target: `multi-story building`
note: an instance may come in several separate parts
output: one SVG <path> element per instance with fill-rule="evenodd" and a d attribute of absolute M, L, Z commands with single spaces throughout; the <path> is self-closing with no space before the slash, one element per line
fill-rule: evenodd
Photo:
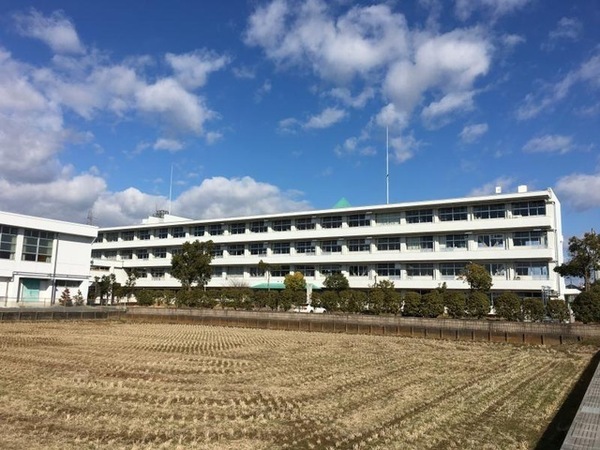
<path fill-rule="evenodd" d="M 90 260 L 93 240 L 97 237 L 97 227 L 4 212 L 0 212 L 0 306 L 49 306 L 57 303 L 63 291 L 68 288 L 73 296 L 80 290 L 83 298 L 87 297 L 90 274 Z"/>
<path fill-rule="evenodd" d="M 552 189 L 528 192 L 526 186 L 520 186 L 517 193 L 500 193 L 484 196 L 370 206 L 336 208 L 324 210 L 205 220 L 191 220 L 160 214 L 137 225 L 101 229 L 93 248 L 93 271 L 97 274 L 114 272 L 119 282 L 124 282 L 128 271 L 134 269 L 140 274 L 136 286 L 148 288 L 177 288 L 180 282 L 169 274 L 171 259 L 186 241 L 210 240 L 214 241 L 213 275 L 207 287 L 254 286 L 282 282 L 286 274 L 298 271 L 313 285 L 320 286 L 328 274 L 340 272 L 347 277 L 352 288 L 367 288 L 381 280 L 392 280 L 398 289 L 423 291 L 434 289 L 446 283 L 447 288 L 465 290 L 469 286 L 458 276 L 468 262 L 481 263 L 493 277 L 492 292 L 514 291 L 526 296 L 541 296 L 543 292 L 562 297 L 565 283 L 553 270 L 563 259 L 560 204 Z M 271 270 L 265 274 L 258 268 L 262 260 Z"/>

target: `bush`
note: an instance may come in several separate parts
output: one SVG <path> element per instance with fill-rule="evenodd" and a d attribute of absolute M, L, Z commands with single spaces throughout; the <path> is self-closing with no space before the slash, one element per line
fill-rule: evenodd
<path fill-rule="evenodd" d="M 497 316 L 505 319 L 511 321 L 516 321 L 521 320 L 522 316 L 521 307 L 521 302 L 519 297 L 515 293 L 509 292 L 504 292 L 495 300 L 494 304 L 494 308 Z"/>
<path fill-rule="evenodd" d="M 323 292 L 320 296 L 320 306 L 324 308 L 329 312 L 339 311 L 340 307 L 340 298 L 338 292 L 331 290 Z"/>
<path fill-rule="evenodd" d="M 466 302 L 465 295 L 460 292 L 446 292 L 444 296 L 444 302 L 448 315 L 453 318 L 460 318 L 465 316 L 466 310 Z"/>
<path fill-rule="evenodd" d="M 586 323 L 600 322 L 600 292 L 593 290 L 588 292 L 583 292 L 578 295 L 573 302 L 572 309 L 576 320 Z"/>
<path fill-rule="evenodd" d="M 404 295 L 402 314 L 403 316 L 420 317 L 422 316 L 421 309 L 421 304 L 422 300 L 420 294 L 416 292 L 406 292 Z"/>
<path fill-rule="evenodd" d="M 568 321 L 570 317 L 568 306 L 566 302 L 562 300 L 553 299 L 549 300 L 546 306 L 546 314 L 554 321 L 563 323 Z"/>
<path fill-rule="evenodd" d="M 523 300 L 522 307 L 523 316 L 524 320 L 535 322 L 540 322 L 544 319 L 545 315 L 545 310 L 543 302 L 541 298 L 527 298 Z"/>
<path fill-rule="evenodd" d="M 466 300 L 466 311 L 468 316 L 480 319 L 488 315 L 490 311 L 490 304 L 488 296 L 484 293 L 479 291 L 472 291 L 469 295 Z"/>
<path fill-rule="evenodd" d="M 350 313 L 358 313 L 362 312 L 367 304 L 367 294 L 364 292 L 356 290 L 344 290 L 339 293 L 340 310 Z"/>
<path fill-rule="evenodd" d="M 151 306 L 155 304 L 156 293 L 157 291 L 147 289 L 143 289 L 135 292 L 135 296 L 137 301 L 137 304 L 141 306 Z"/>
<path fill-rule="evenodd" d="M 443 314 L 444 310 L 444 301 L 443 296 L 440 292 L 436 291 L 432 291 L 422 296 L 421 307 L 421 314 L 425 317 L 435 318 Z"/>

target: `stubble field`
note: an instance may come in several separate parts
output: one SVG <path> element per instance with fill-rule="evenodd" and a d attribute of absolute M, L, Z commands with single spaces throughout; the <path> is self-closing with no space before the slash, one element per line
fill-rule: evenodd
<path fill-rule="evenodd" d="M 532 449 L 593 354 L 586 347 L 551 348 L 384 337 L 162 324 L 132 324 L 116 322 L 0 323 L 0 449 L 170 448 L 233 449 L 450 449 Z"/>

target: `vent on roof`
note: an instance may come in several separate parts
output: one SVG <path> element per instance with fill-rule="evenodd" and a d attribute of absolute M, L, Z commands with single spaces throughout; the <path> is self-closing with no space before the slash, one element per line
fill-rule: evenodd
<path fill-rule="evenodd" d="M 502 192 L 502 187 L 500 186 L 496 186 L 495 189 L 495 193 L 497 194 L 501 194 Z"/>
<path fill-rule="evenodd" d="M 517 192 L 520 193 L 525 193 L 529 190 L 528 189 L 527 185 L 519 185 L 517 188 Z"/>

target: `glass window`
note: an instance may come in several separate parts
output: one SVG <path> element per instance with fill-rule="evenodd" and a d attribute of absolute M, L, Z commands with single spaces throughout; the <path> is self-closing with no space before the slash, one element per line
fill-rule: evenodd
<path fill-rule="evenodd" d="M 433 222 L 433 209 L 423 209 L 421 210 L 412 210 L 406 211 L 406 222 L 411 224 L 414 223 L 422 223 Z"/>
<path fill-rule="evenodd" d="M 133 252 L 130 248 L 129 250 L 121 250 L 120 255 L 121 259 L 124 260 L 131 260 L 132 258 Z"/>
<path fill-rule="evenodd" d="M 173 238 L 184 238 L 187 236 L 183 227 L 173 227 L 171 230 L 171 234 Z"/>
<path fill-rule="evenodd" d="M 411 251 L 433 251 L 433 236 L 419 236 L 415 237 L 409 237 L 406 239 L 407 243 L 407 249 Z"/>
<path fill-rule="evenodd" d="M 314 254 L 315 252 L 315 246 L 313 242 L 309 241 L 299 241 L 295 243 L 295 245 L 296 253 L 307 254 Z"/>
<path fill-rule="evenodd" d="M 222 235 L 224 231 L 222 227 L 222 224 L 210 224 L 208 230 L 209 234 L 212 236 Z"/>
<path fill-rule="evenodd" d="M 440 208 L 438 213 L 439 221 L 452 221 L 467 220 L 467 209 L 466 205 L 461 207 L 454 207 Z"/>
<path fill-rule="evenodd" d="M 349 276 L 365 277 L 368 276 L 368 266 L 366 265 L 350 265 L 349 268 Z"/>
<path fill-rule="evenodd" d="M 514 232 L 513 243 L 515 247 L 523 246 L 530 247 L 546 247 L 546 233 L 542 231 L 526 231 L 524 232 Z"/>
<path fill-rule="evenodd" d="M 91 255 L 92 258 L 97 258 L 97 259 L 101 258 L 102 254 L 100 250 L 92 250 Z"/>
<path fill-rule="evenodd" d="M 272 266 L 270 270 L 271 276 L 276 277 L 284 277 L 290 273 L 290 267 L 288 266 Z"/>
<path fill-rule="evenodd" d="M 165 247 L 158 247 L 153 250 L 153 254 L 154 258 L 166 258 L 167 256 L 167 252 Z"/>
<path fill-rule="evenodd" d="M 118 232 L 109 232 L 111 233 L 106 233 L 105 237 L 107 242 L 117 242 L 118 240 Z"/>
<path fill-rule="evenodd" d="M 213 266 L 212 269 L 212 278 L 221 278 L 223 277 L 223 273 L 224 267 L 222 266 Z"/>
<path fill-rule="evenodd" d="M 522 262 L 517 262 L 515 266 L 515 271 L 517 276 L 525 276 L 530 277 L 533 279 L 538 279 L 543 280 L 548 279 L 548 267 L 546 263 L 542 262 L 528 261 Z"/>
<path fill-rule="evenodd" d="M 540 200 L 538 201 L 530 201 L 514 203 L 512 205 L 512 216 L 529 216 L 546 215 L 546 208 L 545 201 Z"/>
<path fill-rule="evenodd" d="M 506 277 L 506 265 L 503 263 L 485 263 L 484 266 L 493 278 L 494 277 Z"/>
<path fill-rule="evenodd" d="M 136 252 L 137 259 L 149 259 L 149 253 L 148 249 L 137 249 Z"/>
<path fill-rule="evenodd" d="M 291 220 L 274 220 L 273 223 L 272 227 L 274 231 L 287 231 L 291 230 Z"/>
<path fill-rule="evenodd" d="M 395 265 L 397 264 L 393 263 L 383 263 L 377 265 L 377 275 L 379 276 L 396 277 L 400 277 L 400 268 Z"/>
<path fill-rule="evenodd" d="M 168 237 L 168 229 L 166 228 L 158 228 L 156 232 L 156 237 L 159 239 L 167 239 Z"/>
<path fill-rule="evenodd" d="M 359 227 L 370 226 L 370 218 L 365 214 L 356 214 L 354 215 L 349 215 L 348 218 L 348 226 L 351 227 Z"/>
<path fill-rule="evenodd" d="M 409 278 L 414 277 L 422 277 L 433 278 L 433 264 L 416 263 L 412 263 L 407 265 L 407 275 Z"/>
<path fill-rule="evenodd" d="M 246 224 L 242 222 L 243 223 L 234 223 L 230 224 L 230 234 L 244 234 L 246 229 Z"/>
<path fill-rule="evenodd" d="M 400 224 L 401 216 L 400 212 L 395 212 L 397 213 L 378 214 L 376 217 L 376 221 L 377 225 L 396 225 Z"/>
<path fill-rule="evenodd" d="M 251 243 L 249 246 L 249 250 L 251 255 L 266 255 L 267 251 L 266 247 L 264 243 Z"/>
<path fill-rule="evenodd" d="M 230 267 L 226 267 L 226 275 L 229 277 L 243 277 L 244 275 L 244 267 L 242 266 L 228 266 Z"/>
<path fill-rule="evenodd" d="M 171 256 L 174 256 L 182 253 L 182 247 L 174 247 L 170 249 L 170 252 Z"/>
<path fill-rule="evenodd" d="M 134 232 L 130 230 L 128 231 L 123 231 L 121 234 L 121 239 L 124 241 L 133 241 L 134 239 Z"/>
<path fill-rule="evenodd" d="M 450 262 L 448 263 L 440 263 L 440 273 L 443 278 L 449 279 L 453 279 L 459 276 L 463 271 L 467 263 L 461 262 Z"/>
<path fill-rule="evenodd" d="M 47 262 L 51 262 L 53 245 L 53 241 L 55 237 L 54 233 L 45 231 L 37 230 L 25 229 L 24 236 L 22 259 L 26 261 Z"/>
<path fill-rule="evenodd" d="M 505 217 L 506 209 L 504 204 L 489 204 L 487 205 L 477 205 L 473 207 L 474 218 L 477 219 L 504 218 Z"/>
<path fill-rule="evenodd" d="M 315 224 L 313 219 L 311 218 L 299 218 L 295 220 L 295 225 L 297 230 L 310 230 L 315 229 Z"/>
<path fill-rule="evenodd" d="M 146 229 L 144 229 L 138 231 L 138 239 L 141 240 L 149 240 L 150 238 L 150 230 Z"/>
<path fill-rule="evenodd" d="M 377 247 L 378 251 L 399 251 L 401 247 L 400 237 L 388 237 L 384 238 L 377 238 Z"/>
<path fill-rule="evenodd" d="M 104 253 L 104 258 L 108 260 L 116 260 L 117 258 L 117 251 L 115 250 L 105 250 Z"/>
<path fill-rule="evenodd" d="M 327 229 L 334 228 L 341 228 L 342 226 L 342 216 L 325 216 L 327 217 L 322 217 L 321 221 L 322 227 Z"/>
<path fill-rule="evenodd" d="M 505 245 L 504 242 L 504 234 L 487 234 L 477 236 L 478 248 L 482 249 L 491 248 L 499 249 L 503 249 Z"/>
<path fill-rule="evenodd" d="M 322 265 L 319 270 L 321 275 L 325 276 L 333 274 L 337 274 L 341 273 L 341 266 L 339 265 Z"/>
<path fill-rule="evenodd" d="M 196 237 L 200 237 L 204 236 L 205 232 L 205 226 L 203 225 L 199 225 L 197 226 L 193 226 L 191 229 L 191 234 Z"/>
<path fill-rule="evenodd" d="M 163 280 L 165 277 L 165 269 L 156 268 L 152 268 L 151 271 L 151 278 L 154 280 Z"/>
<path fill-rule="evenodd" d="M 242 244 L 230 244 L 228 247 L 228 252 L 230 256 L 243 256 L 244 254 L 244 245 Z"/>
<path fill-rule="evenodd" d="M 249 273 L 250 277 L 256 278 L 257 277 L 262 277 L 263 275 L 263 274 L 258 267 L 254 266 L 249 268 Z"/>
<path fill-rule="evenodd" d="M 211 256 L 212 254 L 213 258 L 219 258 L 223 257 L 223 249 L 221 245 L 213 245 L 212 251 L 211 252 Z"/>
<path fill-rule="evenodd" d="M 351 252 L 366 252 L 370 251 L 370 242 L 366 239 L 349 239 L 348 242 L 348 250 Z"/>
<path fill-rule="evenodd" d="M 16 250 L 16 240 L 18 232 L 18 228 L 1 225 L 0 228 L 0 259 L 14 259 Z"/>
<path fill-rule="evenodd" d="M 272 244 L 272 249 L 274 254 L 289 254 L 290 252 L 290 243 L 288 242 L 276 242 Z"/>
<path fill-rule="evenodd" d="M 295 272 L 299 272 L 303 274 L 306 277 L 314 277 L 315 275 L 315 266 L 309 265 L 296 265 L 295 268 Z"/>
<path fill-rule="evenodd" d="M 444 238 L 445 248 L 449 250 L 460 249 L 467 249 L 467 235 L 446 235 Z"/>
<path fill-rule="evenodd" d="M 263 221 L 255 221 L 250 223 L 250 232 L 255 233 L 266 233 L 268 230 L 267 224 Z"/>
<path fill-rule="evenodd" d="M 329 240 L 325 241 L 322 241 L 320 247 L 321 245 L 321 251 L 324 253 L 341 253 L 341 244 L 339 244 L 337 240 Z"/>

